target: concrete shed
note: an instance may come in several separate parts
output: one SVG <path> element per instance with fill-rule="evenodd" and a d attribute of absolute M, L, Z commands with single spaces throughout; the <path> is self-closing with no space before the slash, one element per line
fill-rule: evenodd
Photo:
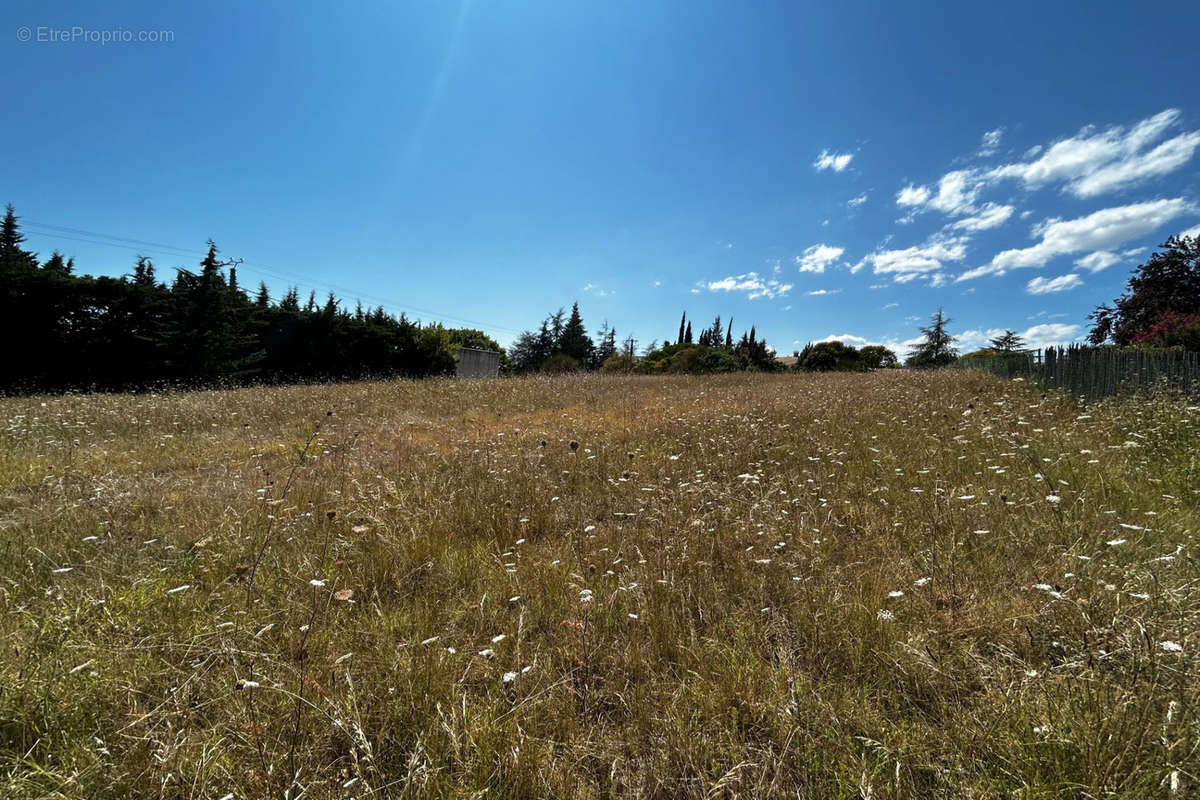
<path fill-rule="evenodd" d="M 458 351 L 458 357 L 456 375 L 460 378 L 497 378 L 501 354 L 497 351 L 460 347 Z"/>

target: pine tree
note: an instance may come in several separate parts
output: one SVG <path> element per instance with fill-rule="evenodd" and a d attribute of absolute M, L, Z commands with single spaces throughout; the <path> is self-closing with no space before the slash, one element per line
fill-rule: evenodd
<path fill-rule="evenodd" d="M 733 347 L 732 334 L 731 336 L 732 326 L 732 316 L 729 321 L 726 333 L 725 340 L 725 348 L 730 351 Z"/>
<path fill-rule="evenodd" d="M 138 286 L 152 286 L 156 284 L 155 269 L 151 260 L 147 257 L 138 255 L 134 269 L 133 278 L 133 283 Z"/>
<path fill-rule="evenodd" d="M 691 325 L 690 320 L 687 324 L 685 333 L 684 338 L 684 343 L 689 344 L 693 344 L 693 337 Z"/>
<path fill-rule="evenodd" d="M 593 361 L 593 365 L 596 369 L 603 365 L 606 360 L 616 353 L 616 332 L 608 324 L 606 319 L 598 332 L 597 341 Z"/>
<path fill-rule="evenodd" d="M 300 308 L 298 298 L 298 289 L 295 287 L 290 287 L 280 302 L 279 307 L 282 311 L 299 314 Z"/>
<path fill-rule="evenodd" d="M 553 352 L 557 353 L 561 351 L 561 341 L 563 333 L 565 311 L 561 308 L 549 317 L 549 323 Z"/>
<path fill-rule="evenodd" d="M 1002 334 L 990 340 L 990 347 L 994 350 L 1001 352 L 1008 353 L 1019 352 L 1026 349 L 1025 344 L 1021 336 L 1012 330 L 1005 330 Z"/>
<path fill-rule="evenodd" d="M 43 270 L 48 273 L 65 276 L 70 274 L 70 269 L 60 252 L 55 250 L 42 266 Z"/>
<path fill-rule="evenodd" d="M 952 346 L 955 339 L 946 329 L 951 320 L 945 317 L 940 307 L 931 319 L 931 324 L 927 327 L 921 327 L 920 330 L 924 337 L 923 341 L 912 347 L 905 362 L 909 367 L 925 368 L 945 366 L 957 358 L 957 350 Z"/>
<path fill-rule="evenodd" d="M 591 361 L 595 345 L 586 333 L 577 302 L 574 302 L 572 308 L 569 319 L 563 328 L 559 344 L 559 350 L 564 354 L 576 360 L 582 365 L 588 365 Z"/>
<path fill-rule="evenodd" d="M 680 321 L 679 332 L 676 344 L 683 344 L 685 339 L 686 311 L 684 311 Z"/>
<path fill-rule="evenodd" d="M 19 219 L 15 214 L 14 207 L 10 204 L 6 206 L 6 211 L 3 221 L 0 225 L 0 275 L 26 273 L 36 269 L 38 265 L 36 254 L 25 250 L 21 246 L 25 240 L 25 235 L 20 231 Z"/>

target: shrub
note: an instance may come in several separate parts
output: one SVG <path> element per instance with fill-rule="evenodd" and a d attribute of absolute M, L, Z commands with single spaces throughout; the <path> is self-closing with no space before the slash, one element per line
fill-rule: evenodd
<path fill-rule="evenodd" d="M 547 374 L 566 374 L 581 371 L 580 363 L 575 359 L 565 354 L 560 353 L 552 356 L 547 359 L 541 364 L 540 371 Z"/>
<path fill-rule="evenodd" d="M 1200 314 L 1181 314 L 1168 310 L 1163 312 L 1151 327 L 1133 337 L 1133 343 L 1140 346 L 1161 347 L 1179 347 L 1191 351 L 1200 351 Z"/>
<path fill-rule="evenodd" d="M 857 349 L 837 340 L 807 344 L 800 353 L 796 365 L 796 370 L 814 372 L 841 371 L 863 371 L 868 368 Z"/>

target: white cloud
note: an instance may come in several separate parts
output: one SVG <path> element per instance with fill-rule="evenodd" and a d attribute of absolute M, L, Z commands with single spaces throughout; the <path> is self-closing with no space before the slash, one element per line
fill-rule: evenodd
<path fill-rule="evenodd" d="M 909 185 L 899 191 L 896 198 L 897 205 L 912 207 L 914 211 L 933 209 L 952 216 L 960 216 L 976 212 L 975 203 L 981 190 L 986 186 L 986 180 L 982 174 L 975 170 L 954 170 L 943 175 L 939 180 L 935 191 L 929 187 Z M 912 213 L 900 221 L 906 223 L 912 220 Z"/>
<path fill-rule="evenodd" d="M 898 192 L 896 198 L 896 204 L 900 206 L 920 206 L 925 204 L 929 199 L 931 195 L 930 190 L 924 186 L 917 186 L 910 184 Z"/>
<path fill-rule="evenodd" d="M 607 290 L 588 282 L 583 288 L 582 291 L 584 292 L 600 298 L 612 296 L 616 292 L 612 290 Z"/>
<path fill-rule="evenodd" d="M 836 294 L 841 292 L 841 289 L 818 289 L 805 293 L 810 296 L 822 296 Z"/>
<path fill-rule="evenodd" d="M 965 256 L 968 239 L 964 237 L 934 237 L 921 245 L 901 249 L 879 250 L 869 254 L 851 268 L 854 273 L 866 265 L 871 265 L 874 274 L 890 274 L 895 282 L 904 283 L 923 276 L 927 277 L 942 270 L 945 263 L 961 261 Z"/>
<path fill-rule="evenodd" d="M 899 306 L 899 302 L 892 302 L 885 304 L 882 308 L 882 310 L 885 310 Z"/>
<path fill-rule="evenodd" d="M 841 257 L 844 252 L 844 248 L 823 244 L 819 244 L 807 248 L 801 256 L 796 256 L 794 260 L 801 272 L 823 273 L 827 267 Z"/>
<path fill-rule="evenodd" d="M 1113 252 L 1105 250 L 1101 250 L 1089 254 L 1075 261 L 1075 265 L 1093 272 L 1098 272 L 1108 268 L 1118 263 L 1122 260 L 1121 256 Z"/>
<path fill-rule="evenodd" d="M 1041 348 L 1073 342 L 1080 329 L 1080 325 L 1056 323 L 1047 323 L 1033 326 L 1025 330 L 1021 335 L 1028 347 Z"/>
<path fill-rule="evenodd" d="M 813 163 L 814 167 L 819 170 L 831 169 L 835 172 L 842 172 L 850 163 L 855 155 L 851 153 L 837 154 L 824 149 Z"/>
<path fill-rule="evenodd" d="M 652 287 L 656 288 L 662 286 L 664 281 L 660 280 L 654 280 L 652 283 Z"/>
<path fill-rule="evenodd" d="M 1084 217 L 1066 221 L 1051 219 L 1034 228 L 1034 233 L 1041 236 L 1041 241 L 1028 248 L 1006 250 L 995 255 L 989 264 L 964 272 L 957 280 L 967 280 L 989 274 L 1003 274 L 1007 269 L 1044 266 L 1054 256 L 1089 251 L 1108 250 L 1130 239 L 1150 233 L 1173 219 L 1194 209 L 1193 204 L 1181 198 L 1148 201 L 1099 210 Z"/>
<path fill-rule="evenodd" d="M 984 157 L 992 155 L 996 152 L 998 148 L 1004 133 L 1004 128 L 1002 127 L 984 133 L 982 137 L 981 146 L 978 154 Z"/>
<path fill-rule="evenodd" d="M 862 205 L 867 201 L 868 197 L 867 193 L 864 193 L 847 201 L 847 206 L 852 209 L 856 208 Z"/>
<path fill-rule="evenodd" d="M 1000 226 L 1010 218 L 1015 208 L 1011 205 L 1001 205 L 989 202 L 982 207 L 975 216 L 964 218 L 950 225 L 951 229 L 963 230 L 972 232 L 986 230 Z"/>
<path fill-rule="evenodd" d="M 1169 129 L 1175 126 L 1181 115 L 1177 109 L 1169 109 L 1127 128 L 1115 126 L 1099 132 L 1093 127 L 1085 128 L 1074 136 L 1055 142 L 1043 151 L 1026 153 L 1033 160 L 999 166 L 987 174 L 989 181 L 1010 178 L 1019 180 L 1028 188 L 1036 188 L 1051 183 L 1065 183 L 1068 190 L 1079 197 L 1091 197 L 1174 171 L 1190 160 L 1200 143 L 1200 131 L 1185 132 L 1155 144 Z"/>
<path fill-rule="evenodd" d="M 1070 273 L 1053 278 L 1037 277 L 1029 281 L 1026 286 L 1027 293 L 1034 295 L 1039 295 L 1066 291 L 1080 286 L 1083 282 L 1077 274 Z"/>
<path fill-rule="evenodd" d="M 1183 231 L 1178 235 L 1181 237 L 1200 238 L 1200 224 Z"/>
<path fill-rule="evenodd" d="M 937 193 L 929 201 L 929 206 L 947 214 L 958 215 L 975 212 L 974 203 L 984 184 L 977 174 L 968 170 L 956 170 L 945 174 L 939 181 Z"/>
<path fill-rule="evenodd" d="M 774 279 L 763 279 L 755 272 L 750 272 L 742 275 L 727 277 L 723 279 L 702 284 L 710 291 L 746 292 L 749 299 L 756 299 L 760 297 L 772 298 L 785 295 L 793 288 L 793 284 L 784 284 Z"/>

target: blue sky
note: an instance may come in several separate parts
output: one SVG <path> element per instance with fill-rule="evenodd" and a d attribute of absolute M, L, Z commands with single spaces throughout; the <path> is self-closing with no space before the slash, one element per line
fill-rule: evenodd
<path fill-rule="evenodd" d="M 995 327 L 1027 331 L 1032 342 L 1068 341 L 1085 333 L 1087 311 L 1119 294 L 1131 266 L 1169 235 L 1200 228 L 1200 47 L 1200 2 L 996 3 L 566 2 L 214 3 L 53 3 L 8 1 L 0 34 L 0 71 L 8 78 L 0 201 L 16 205 L 34 249 L 72 254 L 83 272 L 118 275 L 129 270 L 137 253 L 151 255 L 163 274 L 194 262 L 210 236 L 228 256 L 245 258 L 242 281 L 265 279 L 275 295 L 291 283 L 427 319 L 480 326 L 505 344 L 552 310 L 578 300 L 590 331 L 605 319 L 643 344 L 675 334 L 681 310 L 704 323 L 720 312 L 739 329 L 753 323 L 780 352 L 836 334 L 853 342 L 903 343 L 941 305 L 969 347 Z M 118 37 L 169 30 L 170 42 L 88 42 L 116 30 Z"/>

